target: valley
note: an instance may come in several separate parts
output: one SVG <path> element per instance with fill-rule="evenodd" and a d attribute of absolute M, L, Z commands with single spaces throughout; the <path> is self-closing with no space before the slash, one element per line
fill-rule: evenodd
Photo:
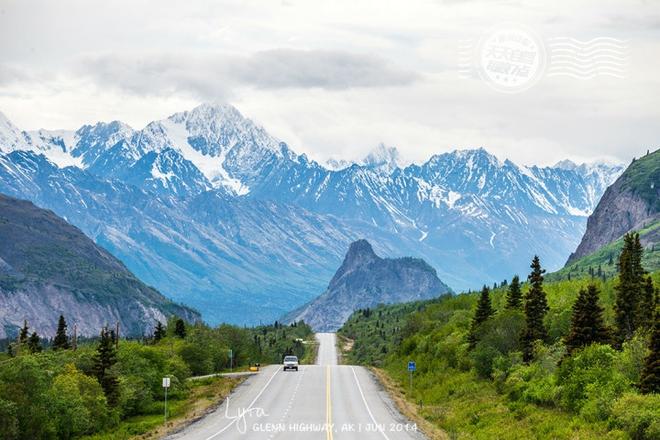
<path fill-rule="evenodd" d="M 148 124 L 140 131 L 118 121 L 86 125 L 75 131 L 21 131 L 4 116 L 0 117 L 0 192 L 28 200 L 52 211 L 74 225 L 120 260 L 139 278 L 172 299 L 200 310 L 206 322 L 248 324 L 275 320 L 323 292 L 351 242 L 366 238 L 380 256 L 391 258 L 410 256 L 424 259 L 450 288 L 460 291 L 501 280 L 526 268 L 529 249 L 534 249 L 551 269 L 559 269 L 577 246 L 588 216 L 609 184 L 623 171 L 622 165 L 601 163 L 578 165 L 566 160 L 551 167 L 523 166 L 495 157 L 482 148 L 434 155 L 424 163 L 400 166 L 395 148 L 380 146 L 364 161 L 333 169 L 297 153 L 228 104 L 206 104 Z"/>

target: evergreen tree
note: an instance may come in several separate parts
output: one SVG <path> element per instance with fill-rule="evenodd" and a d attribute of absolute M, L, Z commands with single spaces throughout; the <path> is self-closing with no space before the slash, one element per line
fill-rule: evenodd
<path fill-rule="evenodd" d="M 475 347 L 478 340 L 478 332 L 480 325 L 487 321 L 494 313 L 491 303 L 490 294 L 490 289 L 484 285 L 482 289 L 480 298 L 478 302 L 476 311 L 472 321 L 470 332 L 468 336 L 468 340 L 471 348 Z"/>
<path fill-rule="evenodd" d="M 99 345 L 96 353 L 93 358 L 93 372 L 104 391 L 107 401 L 110 406 L 114 406 L 118 403 L 119 393 L 119 382 L 112 367 L 117 363 L 115 345 L 113 339 L 113 334 L 105 328 L 101 332 Z"/>
<path fill-rule="evenodd" d="M 53 341 L 53 346 L 52 344 L 54 350 L 63 349 L 69 349 L 70 346 L 67 334 L 67 325 L 64 316 L 60 315 L 58 322 L 58 326 L 57 328 L 56 335 Z"/>
<path fill-rule="evenodd" d="M 27 343 L 28 342 L 29 334 L 29 327 L 27 321 L 28 320 L 24 320 L 24 325 L 21 329 L 19 335 L 19 344 L 23 345 Z"/>
<path fill-rule="evenodd" d="M 652 330 L 653 324 L 654 313 L 656 306 L 656 296 L 652 278 L 650 276 L 645 278 L 643 288 L 641 291 L 642 296 L 640 299 L 638 307 L 637 320 L 640 327 L 646 329 Z"/>
<path fill-rule="evenodd" d="M 639 299 L 637 314 L 635 319 L 637 326 L 644 329 L 653 330 L 653 317 L 656 305 L 655 289 L 653 285 L 653 278 L 649 277 L 644 278 L 642 288 L 640 291 L 641 296 Z"/>
<path fill-rule="evenodd" d="M 545 341 L 547 338 L 547 332 L 543 321 L 548 309 L 546 294 L 543 289 L 543 283 L 545 270 L 541 268 L 539 257 L 535 256 L 530 267 L 532 271 L 528 277 L 530 284 L 530 288 L 525 297 L 524 309 L 526 321 L 526 325 L 521 338 L 523 350 L 523 361 L 528 362 L 533 359 L 533 350 L 534 342 L 538 340 Z"/>
<path fill-rule="evenodd" d="M 634 275 L 638 280 L 643 278 L 646 273 L 642 266 L 643 248 L 640 241 L 640 237 L 639 233 L 633 233 L 632 250 L 632 263 Z"/>
<path fill-rule="evenodd" d="M 33 332 L 29 338 L 27 344 L 30 353 L 37 353 L 42 351 L 42 347 L 40 342 L 40 338 L 36 332 Z"/>
<path fill-rule="evenodd" d="M 186 335 L 186 331 L 185 322 L 181 319 L 180 318 L 176 320 L 174 334 L 180 338 L 184 339 Z"/>
<path fill-rule="evenodd" d="M 632 337 L 638 325 L 639 317 L 636 316 L 639 306 L 641 295 L 644 272 L 641 265 L 642 247 L 639 243 L 639 234 L 629 233 L 624 236 L 624 245 L 618 261 L 619 278 L 615 288 L 616 293 L 615 304 L 615 320 L 617 331 L 617 337 L 619 344 Z"/>
<path fill-rule="evenodd" d="M 507 292 L 507 309 L 520 309 L 522 305 L 522 295 L 519 276 L 515 275 L 512 279 Z"/>
<path fill-rule="evenodd" d="M 599 303 L 599 293 L 598 289 L 595 285 L 591 284 L 585 289 L 581 289 L 577 299 L 572 309 L 572 323 L 570 331 L 565 342 L 569 354 L 579 348 L 595 343 L 606 343 L 610 340 L 608 331 L 604 323 L 603 314 L 604 310 Z"/>
<path fill-rule="evenodd" d="M 640 386 L 642 393 L 660 393 L 660 312 L 657 308 L 654 314 L 655 316 L 654 321 L 653 332 L 651 338 L 650 352 L 645 361 L 644 367 L 641 375 Z"/>
<path fill-rule="evenodd" d="M 154 341 L 158 342 L 159 341 L 164 337 L 166 336 L 166 331 L 161 322 L 157 321 L 154 332 Z"/>

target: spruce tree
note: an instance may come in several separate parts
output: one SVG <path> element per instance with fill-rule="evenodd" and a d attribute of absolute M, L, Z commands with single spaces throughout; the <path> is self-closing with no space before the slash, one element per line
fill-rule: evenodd
<path fill-rule="evenodd" d="M 114 406 L 118 403 L 119 393 L 119 382 L 113 369 L 113 367 L 117 361 L 115 345 L 113 339 L 113 334 L 105 328 L 101 331 L 99 344 L 97 351 L 93 358 L 93 372 L 104 391 L 109 406 Z"/>
<path fill-rule="evenodd" d="M 468 341 L 470 345 L 470 348 L 474 348 L 478 340 L 478 333 L 479 327 L 491 317 L 494 313 L 491 303 L 490 294 L 490 289 L 484 285 L 481 292 L 480 298 L 478 302 L 476 311 L 472 321 L 470 332 L 468 336 Z"/>
<path fill-rule="evenodd" d="M 27 344 L 30 353 L 37 353 L 42 351 L 42 347 L 40 342 L 40 338 L 36 332 L 33 332 L 29 338 Z"/>
<path fill-rule="evenodd" d="M 603 314 L 604 310 L 599 303 L 599 290 L 595 285 L 591 284 L 585 289 L 581 289 L 577 299 L 572 309 L 572 323 L 570 331 L 565 341 L 568 353 L 572 353 L 576 349 L 595 343 L 608 343 L 610 340 L 608 331 L 604 323 Z"/>
<path fill-rule="evenodd" d="M 619 278 L 615 288 L 616 295 L 614 308 L 615 310 L 615 320 L 617 331 L 617 339 L 619 344 L 631 338 L 638 326 L 639 320 L 637 314 L 641 297 L 641 293 L 644 273 L 641 264 L 642 249 L 639 243 L 639 234 L 627 233 L 624 237 L 624 244 L 618 262 Z"/>
<path fill-rule="evenodd" d="M 641 376 L 640 385 L 640 389 L 644 394 L 653 393 L 660 393 L 660 311 L 656 308 L 655 313 L 653 331 L 651 338 L 650 352 L 645 361 L 644 367 Z"/>
<path fill-rule="evenodd" d="M 23 345 L 27 343 L 28 342 L 29 334 L 29 327 L 27 321 L 28 320 L 24 320 L 24 324 L 20 331 L 19 336 L 19 344 Z"/>
<path fill-rule="evenodd" d="M 154 341 L 158 342 L 159 341 L 166 335 L 166 331 L 161 322 L 157 321 L 154 332 Z"/>
<path fill-rule="evenodd" d="M 654 313 L 656 306 L 656 297 L 655 290 L 652 278 L 650 276 L 645 278 L 643 287 L 641 291 L 642 296 L 641 297 L 638 305 L 637 320 L 640 327 L 645 329 L 652 330 L 653 325 Z"/>
<path fill-rule="evenodd" d="M 522 295 L 519 276 L 515 275 L 512 279 L 507 292 L 507 309 L 520 309 L 522 305 Z"/>
<path fill-rule="evenodd" d="M 526 325 L 521 337 L 521 341 L 523 349 L 523 361 L 530 362 L 533 358 L 534 343 L 538 340 L 545 341 L 547 338 L 547 332 L 543 321 L 546 314 L 549 309 L 547 302 L 546 295 L 543 289 L 543 283 L 545 270 L 541 268 L 539 257 L 535 256 L 530 267 L 532 271 L 528 277 L 530 284 L 530 288 L 525 297 L 524 309 L 526 321 Z"/>
<path fill-rule="evenodd" d="M 180 318 L 176 320 L 174 334 L 180 338 L 184 339 L 186 335 L 186 331 L 185 322 L 181 319 Z"/>
<path fill-rule="evenodd" d="M 69 349 L 70 346 L 67 334 L 67 325 L 64 316 L 60 315 L 58 322 L 58 325 L 55 337 L 53 341 L 53 346 L 52 344 L 54 350 L 65 349 Z"/>
<path fill-rule="evenodd" d="M 646 273 L 642 266 L 643 250 L 643 246 L 641 245 L 639 233 L 634 233 L 632 243 L 632 263 L 635 279 L 641 280 Z"/>

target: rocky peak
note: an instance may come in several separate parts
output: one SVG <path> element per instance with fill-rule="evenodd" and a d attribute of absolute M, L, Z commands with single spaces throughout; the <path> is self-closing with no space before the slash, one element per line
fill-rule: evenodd
<path fill-rule="evenodd" d="M 345 269 L 368 264 L 372 262 L 378 258 L 369 242 L 363 238 L 350 244 L 349 249 L 345 257 L 344 262 L 341 267 Z"/>
<path fill-rule="evenodd" d="M 631 230 L 638 230 L 660 219 L 660 149 L 632 162 L 619 178 L 607 189 L 587 222 L 587 229 L 576 251 L 570 256 L 567 264 L 592 253 L 612 242 Z"/>
<path fill-rule="evenodd" d="M 379 304 L 406 302 L 433 298 L 452 291 L 437 277 L 436 271 L 423 260 L 408 257 L 395 259 L 381 258 L 376 255 L 368 241 L 360 240 L 351 243 L 343 264 L 335 274 L 326 291 L 315 300 L 286 316 L 284 321 L 297 321 L 302 319 L 318 331 L 336 331 L 354 311 L 360 308 L 373 307 Z"/>

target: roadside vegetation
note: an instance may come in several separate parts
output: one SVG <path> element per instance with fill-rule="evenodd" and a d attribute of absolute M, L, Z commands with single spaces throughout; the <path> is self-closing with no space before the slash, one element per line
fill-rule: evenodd
<path fill-rule="evenodd" d="M 354 342 L 351 351 L 345 354 L 350 361 L 374 366 L 382 370 L 422 417 L 445 431 L 450 438 L 507 439 L 533 438 L 554 439 L 660 439 L 660 327 L 658 309 L 658 291 L 660 272 L 649 274 L 642 269 L 642 251 L 637 234 L 630 234 L 623 240 L 621 253 L 615 257 L 619 271 L 615 277 L 583 277 L 546 282 L 539 260 L 533 260 L 528 281 L 520 284 L 513 281 L 475 292 L 418 303 L 380 307 L 357 311 L 338 333 Z M 408 361 L 416 361 L 417 369 L 413 377 L 413 387 L 409 388 Z"/>
<path fill-rule="evenodd" d="M 304 341 L 313 337 L 312 329 L 303 322 L 285 326 L 278 323 L 251 328 L 223 325 L 213 328 L 200 323 L 190 324 L 174 317 L 167 324 L 157 323 L 153 336 L 140 340 L 117 340 L 113 330 L 103 329 L 98 339 L 83 341 L 73 341 L 68 334 L 65 320 L 62 316 L 57 324 L 57 336 L 51 341 L 42 341 L 26 322 L 16 340 L 7 345 L 7 352 L 0 355 L 0 437 L 4 440 L 67 439 L 89 436 L 93 439 L 127 439 L 146 433 L 163 432 L 164 412 L 164 394 L 161 379 L 169 376 L 171 383 L 168 393 L 169 426 L 190 414 L 202 411 L 223 399 L 240 379 L 221 377 L 190 381 L 190 377 L 243 369 L 256 363 L 280 363 L 284 355 L 291 354 L 304 358 L 307 352 Z"/>

